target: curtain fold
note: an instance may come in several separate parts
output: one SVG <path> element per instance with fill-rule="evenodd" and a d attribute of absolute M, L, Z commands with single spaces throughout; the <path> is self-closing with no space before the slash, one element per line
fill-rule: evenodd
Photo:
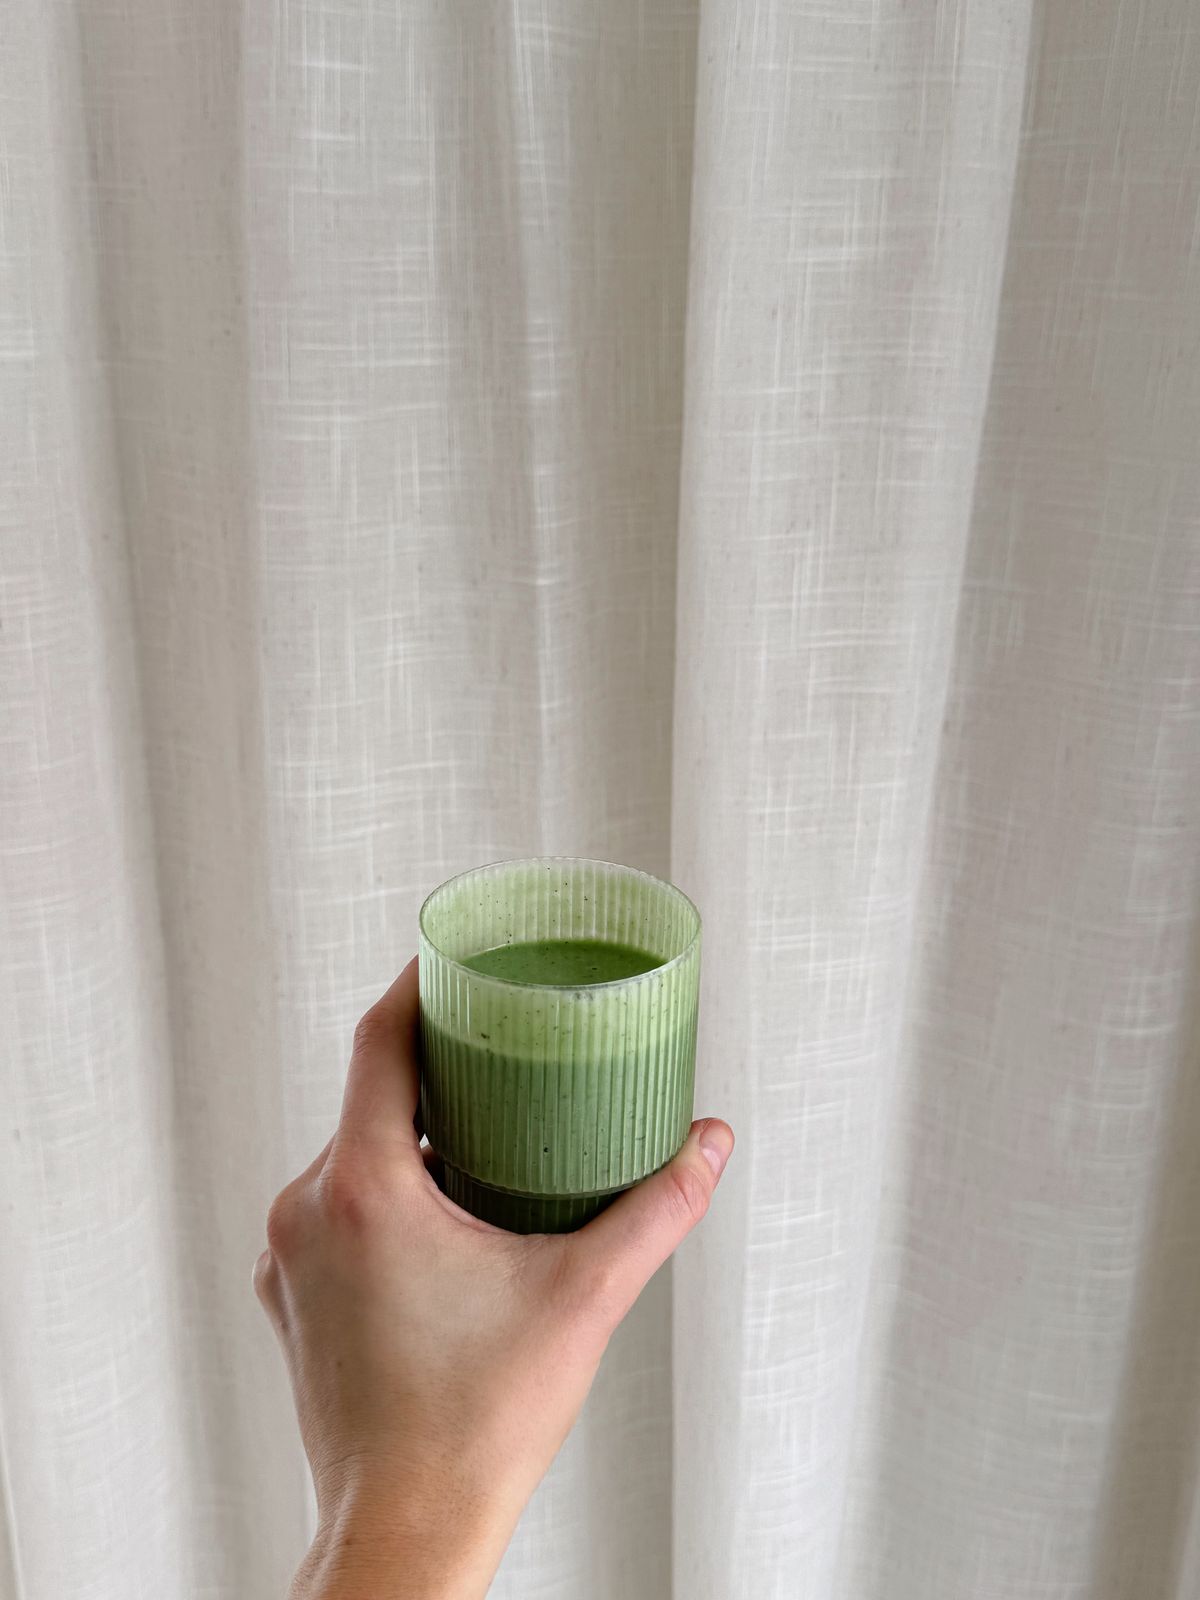
<path fill-rule="evenodd" d="M 619 1329 L 579 1424 L 524 1517 L 492 1593 L 630 1600 L 1185 1600 L 1200 1588 L 1200 467 L 1200 24 L 1185 0 L 874 0 L 830 9 L 784 0 L 401 0 L 103 4 L 6 0 L 0 68 L 0 1084 L 0 1599 L 281 1595 L 311 1529 L 310 1495 L 281 1364 L 248 1282 L 271 1195 L 322 1147 L 336 1118 L 352 1023 L 414 952 L 417 906 L 430 887 L 476 862 L 546 850 L 619 859 L 675 879 L 706 919 L 697 1112 L 728 1116 L 739 1142 L 712 1213 Z"/>
<path fill-rule="evenodd" d="M 681 520 L 680 629 L 673 869 L 707 907 L 704 1096 L 753 1133 L 746 1160 L 730 1168 L 718 1214 L 679 1257 L 676 1309 L 677 1464 L 674 1570 L 680 1594 L 722 1596 L 745 1592 L 744 1551 L 757 1552 L 759 1594 L 863 1595 L 862 1579 L 845 1577 L 881 1414 L 875 1392 L 891 1354 L 867 1323 L 870 1299 L 888 1296 L 881 1246 L 904 1161 L 890 1150 L 901 1104 L 908 997 L 920 959 L 924 845 L 935 797 L 1006 251 L 1027 56 L 1026 8 L 896 8 L 869 20 L 796 8 L 705 7 L 698 99 Z M 721 1293 L 731 1262 L 745 1261 L 737 1292 Z"/>

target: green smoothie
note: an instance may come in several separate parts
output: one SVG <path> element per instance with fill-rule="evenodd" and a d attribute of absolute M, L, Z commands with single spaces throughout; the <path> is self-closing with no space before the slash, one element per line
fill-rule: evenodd
<path fill-rule="evenodd" d="M 559 940 L 554 939 L 505 944 L 463 959 L 462 964 L 478 972 L 513 983 L 537 984 L 559 987 L 573 987 L 619 981 L 642 974 L 664 964 L 662 958 L 633 946 L 601 940 L 580 938 Z"/>
<path fill-rule="evenodd" d="M 559 1232 L 581 1226 L 621 1191 L 656 1170 L 680 1149 L 691 1120 L 699 984 L 700 922 L 695 907 L 672 884 L 619 864 L 563 856 L 485 864 L 449 880 L 425 899 L 419 920 L 422 1041 L 421 1105 L 424 1129 L 440 1158 L 444 1193 L 477 1217 L 517 1232 Z"/>

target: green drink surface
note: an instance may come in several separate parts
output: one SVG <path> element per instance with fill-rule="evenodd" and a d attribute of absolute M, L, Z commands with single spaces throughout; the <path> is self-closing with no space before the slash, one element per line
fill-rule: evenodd
<path fill-rule="evenodd" d="M 462 964 L 475 971 L 510 982 L 561 987 L 573 987 L 617 981 L 645 973 L 665 964 L 661 958 L 634 946 L 593 939 L 549 939 L 502 945 L 463 959 Z"/>

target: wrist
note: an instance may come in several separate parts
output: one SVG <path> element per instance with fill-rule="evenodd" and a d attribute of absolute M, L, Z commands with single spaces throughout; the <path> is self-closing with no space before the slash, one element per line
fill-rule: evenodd
<path fill-rule="evenodd" d="M 323 1506 L 316 1535 L 289 1593 L 289 1600 L 482 1600 L 520 1512 L 519 1504 L 510 1511 L 497 1496 L 452 1479 L 424 1480 L 418 1488 L 391 1481 L 383 1485 L 357 1484 L 343 1491 L 332 1505 Z"/>

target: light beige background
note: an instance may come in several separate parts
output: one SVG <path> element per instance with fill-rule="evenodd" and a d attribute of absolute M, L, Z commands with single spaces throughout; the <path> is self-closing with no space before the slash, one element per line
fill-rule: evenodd
<path fill-rule="evenodd" d="M 1185 1600 L 1200 1592 L 1200 256 L 1200 17 L 1187 0 L 140 0 L 0 0 L 0 993 L 4 1030 L 0 1147 L 0 1595 L 6 1600 L 239 1600 L 280 1596 L 307 1534 L 309 1499 L 280 1362 L 248 1284 L 269 1197 L 328 1137 L 354 1018 L 411 956 L 423 893 L 476 861 L 546 850 L 610 857 L 672 876 L 707 919 L 698 1110 L 729 1116 L 740 1144 L 711 1216 L 619 1332 L 583 1420 L 528 1512 L 493 1591 L 508 1600 Z"/>

